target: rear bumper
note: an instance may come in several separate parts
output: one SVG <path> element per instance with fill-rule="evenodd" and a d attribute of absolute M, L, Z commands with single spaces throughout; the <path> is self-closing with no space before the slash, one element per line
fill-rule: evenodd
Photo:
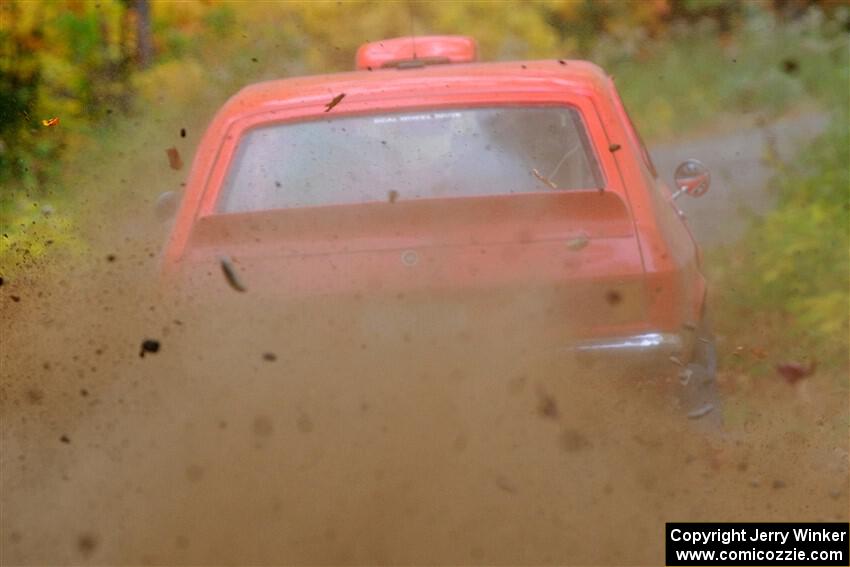
<path fill-rule="evenodd" d="M 677 356 L 683 353 L 687 342 L 682 335 L 671 333 L 646 333 L 637 335 L 580 341 L 567 347 L 569 351 L 577 353 L 589 353 L 612 356 L 623 356 L 627 357 L 640 356 Z"/>
<path fill-rule="evenodd" d="M 638 382 L 643 389 L 648 385 L 650 390 L 669 400 L 671 406 L 686 414 L 688 419 L 701 421 L 715 427 L 721 425 L 720 400 L 713 370 L 700 364 L 690 364 L 696 355 L 696 334 L 687 330 L 683 333 L 652 332 L 626 336 L 580 341 L 563 348 L 567 355 L 582 368 L 591 370 L 599 375 L 627 379 L 623 384 Z"/>
<path fill-rule="evenodd" d="M 563 352 L 577 361 L 595 366 L 611 367 L 624 371 L 652 370 L 654 374 L 661 371 L 665 374 L 675 372 L 690 361 L 693 353 L 694 338 L 691 333 L 648 332 L 634 335 L 601 338 L 576 341 L 562 348 Z"/>

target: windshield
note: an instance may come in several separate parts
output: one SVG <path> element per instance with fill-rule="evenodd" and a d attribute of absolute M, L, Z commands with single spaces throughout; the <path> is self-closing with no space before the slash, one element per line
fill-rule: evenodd
<path fill-rule="evenodd" d="M 602 188 L 602 178 L 578 110 L 566 107 L 501 107 L 411 112 L 360 116 L 273 125 L 251 130 L 241 139 L 225 182 L 218 207 L 220 212 L 244 212 L 270 209 L 413 199 L 500 195 L 525 192 Z"/>

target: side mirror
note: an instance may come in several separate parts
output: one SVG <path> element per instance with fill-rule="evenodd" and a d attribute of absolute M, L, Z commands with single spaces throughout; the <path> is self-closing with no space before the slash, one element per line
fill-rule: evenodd
<path fill-rule="evenodd" d="M 699 197 L 705 194 L 709 187 L 711 178 L 710 173 L 706 166 L 701 162 L 695 159 L 688 159 L 680 164 L 676 169 L 674 175 L 674 179 L 677 191 L 672 195 L 673 199 L 678 198 L 683 192 L 693 197 Z"/>

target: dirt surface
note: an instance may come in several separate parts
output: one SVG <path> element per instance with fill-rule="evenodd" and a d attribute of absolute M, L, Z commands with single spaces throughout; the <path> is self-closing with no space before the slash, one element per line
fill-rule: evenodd
<path fill-rule="evenodd" d="M 775 200 L 775 193 L 771 190 L 770 181 L 781 165 L 792 163 L 797 149 L 803 147 L 827 129 L 829 119 L 828 115 L 816 112 L 808 112 L 772 121 L 754 120 L 752 125 L 724 134 L 715 134 L 681 141 L 671 144 L 659 144 L 650 149 L 660 176 L 673 188 L 673 173 L 677 165 L 688 158 L 697 158 L 707 166 L 712 176 L 709 192 L 700 198 L 680 197 L 677 204 L 685 213 L 696 239 L 705 247 L 733 243 L 741 236 L 753 217 L 769 211 Z"/>
<path fill-rule="evenodd" d="M 6 282 L 0 290 L 2 329 L 0 360 L 0 562 L 7 564 L 661 564 L 665 521 L 848 521 L 848 417 L 846 377 L 821 375 L 792 387 L 780 379 L 729 393 L 727 428 L 706 432 L 677 413 L 668 388 L 649 379 L 626 382 L 568 361 L 535 355 L 535 334 L 524 325 L 522 301 L 507 307 L 497 320 L 481 326 L 474 313 L 459 324 L 450 311 L 399 299 L 377 310 L 357 302 L 306 307 L 271 305 L 221 284 L 223 301 L 210 309 L 154 288 L 156 238 L 139 239 L 145 222 L 133 218 L 134 239 L 106 238 L 89 262 L 54 266 L 36 279 Z M 695 153 L 710 165 L 729 148 L 724 138 L 711 156 Z M 711 223 L 693 208 L 693 220 Z"/>

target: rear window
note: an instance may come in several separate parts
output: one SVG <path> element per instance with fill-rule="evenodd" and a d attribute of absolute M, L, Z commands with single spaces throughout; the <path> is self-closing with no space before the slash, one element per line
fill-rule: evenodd
<path fill-rule="evenodd" d="M 463 197 L 560 190 L 603 188 L 603 179 L 578 110 L 567 107 L 514 107 L 450 109 L 346 117 L 264 126 L 248 131 L 240 141 L 225 182 L 218 205 L 219 212 L 243 212 L 282 208 L 305 207 L 393 200 Z"/>

